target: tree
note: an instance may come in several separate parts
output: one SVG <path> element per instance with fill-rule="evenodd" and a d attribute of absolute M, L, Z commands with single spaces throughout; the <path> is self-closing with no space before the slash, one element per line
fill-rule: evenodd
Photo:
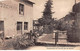
<path fill-rule="evenodd" d="M 48 0 L 45 6 L 45 9 L 44 9 L 42 18 L 38 19 L 39 23 L 43 25 L 47 25 L 50 24 L 53 19 L 52 20 L 52 16 L 53 12 L 51 11 L 52 5 L 51 7 L 52 3 L 52 0 Z"/>
<path fill-rule="evenodd" d="M 44 9 L 42 18 L 38 19 L 39 23 L 45 27 L 48 25 L 51 25 L 52 23 L 53 21 L 54 23 L 54 18 L 53 20 L 52 15 L 54 12 L 52 12 L 51 8 L 52 10 L 52 0 L 48 0 L 45 6 L 45 9 Z M 51 26 L 47 27 L 49 28 Z"/>

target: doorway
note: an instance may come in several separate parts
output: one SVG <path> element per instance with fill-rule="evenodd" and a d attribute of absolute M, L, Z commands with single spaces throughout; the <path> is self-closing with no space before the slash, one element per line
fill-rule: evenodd
<path fill-rule="evenodd" d="M 3 39 L 4 37 L 4 21 L 0 21 L 0 38 Z"/>
<path fill-rule="evenodd" d="M 17 22 L 17 34 L 22 34 L 22 22 Z"/>

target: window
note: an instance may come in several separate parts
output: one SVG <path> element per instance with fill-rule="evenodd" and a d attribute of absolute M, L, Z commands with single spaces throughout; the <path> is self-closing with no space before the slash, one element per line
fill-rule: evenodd
<path fill-rule="evenodd" d="M 17 30 L 22 30 L 22 22 L 17 22 Z"/>
<path fill-rule="evenodd" d="M 24 5 L 20 3 L 19 6 L 19 14 L 24 15 Z"/>
<path fill-rule="evenodd" d="M 24 30 L 28 30 L 28 22 L 24 22 Z"/>

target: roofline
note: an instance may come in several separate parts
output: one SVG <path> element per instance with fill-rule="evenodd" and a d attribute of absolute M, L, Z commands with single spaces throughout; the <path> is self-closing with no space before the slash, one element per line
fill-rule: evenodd
<path fill-rule="evenodd" d="M 35 3 L 29 0 L 21 0 L 23 1 L 31 4 L 35 4 Z"/>
<path fill-rule="evenodd" d="M 31 3 L 32 4 L 36 4 L 34 2 L 27 0 L 27 2 Z"/>

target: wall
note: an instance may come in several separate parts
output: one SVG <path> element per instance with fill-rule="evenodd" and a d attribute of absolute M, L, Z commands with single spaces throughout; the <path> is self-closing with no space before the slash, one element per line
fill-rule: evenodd
<path fill-rule="evenodd" d="M 1 18 L 3 21 L 4 19 L 4 25 L 5 31 L 4 29 L 5 33 L 4 31 L 6 37 L 7 36 L 14 36 L 18 35 L 17 32 L 17 22 L 22 22 L 23 24 L 24 25 L 24 22 L 28 22 L 28 30 L 26 32 L 28 32 L 33 29 L 33 23 L 32 25 L 33 21 L 32 23 L 33 19 L 32 16 L 33 18 L 33 10 L 32 5 L 22 2 L 18 1 L 10 0 L 12 1 L 9 1 L 1 2 L 7 5 L 7 7 L 2 7 Z M 25 4 L 24 5 L 24 15 L 19 15 L 19 3 Z M 22 29 L 23 33 L 22 31 L 23 34 L 25 31 L 24 30 L 24 26 L 23 27 L 23 31 Z"/>

